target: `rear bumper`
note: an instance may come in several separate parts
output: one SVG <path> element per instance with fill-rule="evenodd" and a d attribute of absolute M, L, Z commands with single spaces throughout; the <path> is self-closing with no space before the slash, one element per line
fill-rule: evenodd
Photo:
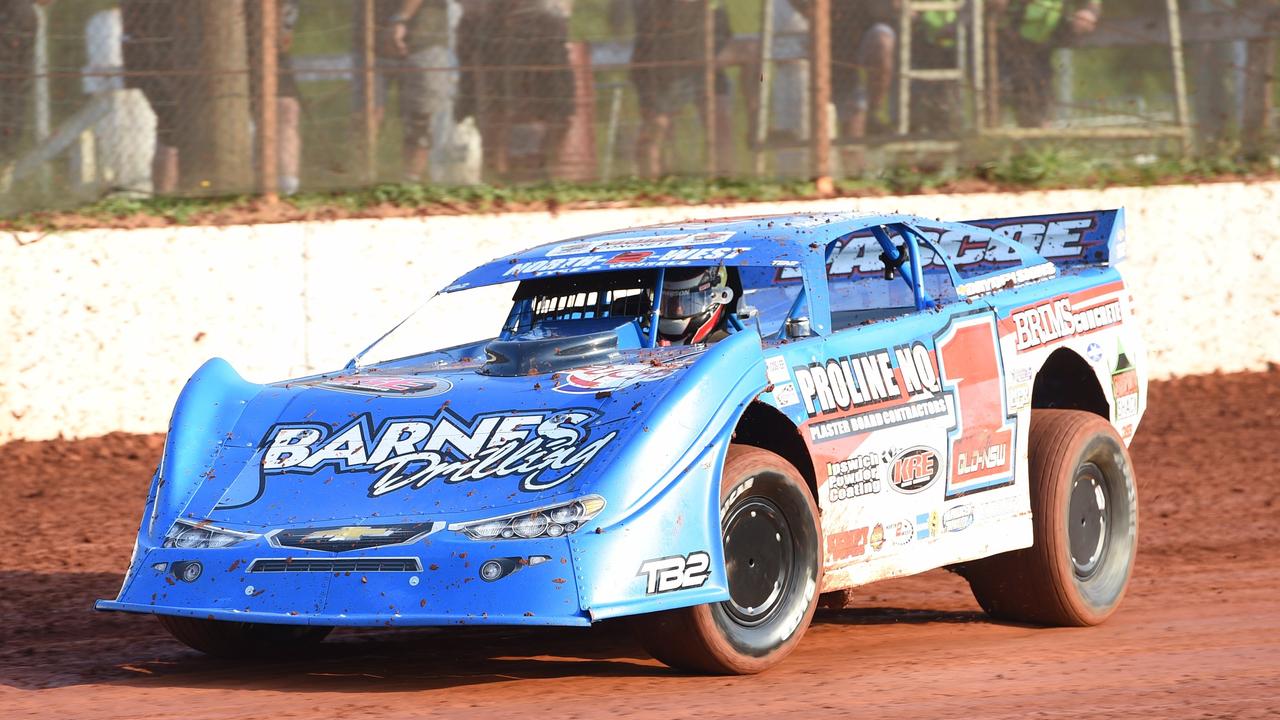
<path fill-rule="evenodd" d="M 569 546 L 564 538 L 487 543 L 439 541 L 358 553 L 317 553 L 269 547 L 264 543 L 221 549 L 191 550 L 175 548 L 140 549 L 117 600 L 98 600 L 95 608 L 103 610 L 280 624 L 353 626 L 549 625 L 581 626 L 590 624 L 589 615 L 581 609 Z M 516 569 L 493 581 L 482 579 L 480 568 L 491 559 Z M 199 562 L 200 573 L 183 578 L 180 569 Z"/>

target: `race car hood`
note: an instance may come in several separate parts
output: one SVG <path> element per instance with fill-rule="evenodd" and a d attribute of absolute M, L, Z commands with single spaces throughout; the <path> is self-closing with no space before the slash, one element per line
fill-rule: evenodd
<path fill-rule="evenodd" d="M 515 377 L 494 377 L 478 373 L 480 365 L 400 365 L 324 375 L 265 386 L 245 383 L 223 361 L 212 361 L 193 378 L 179 403 L 163 470 L 169 506 L 178 516 L 247 531 L 376 517 L 382 522 L 459 520 L 543 505 L 555 498 L 582 495 L 633 434 L 644 432 L 646 410 L 660 403 L 700 355 L 683 350 L 630 351 L 614 362 L 553 373 Z M 183 404 L 222 406 L 214 418 L 192 418 L 194 411 Z"/>

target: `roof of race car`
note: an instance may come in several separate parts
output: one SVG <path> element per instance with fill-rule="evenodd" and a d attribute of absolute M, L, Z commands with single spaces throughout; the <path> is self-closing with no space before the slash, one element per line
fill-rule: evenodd
<path fill-rule="evenodd" d="M 532 278 L 613 270 L 701 265 L 768 266 L 791 267 L 800 266 L 807 255 L 824 253 L 828 241 L 871 227 L 893 223 L 929 223 L 937 226 L 938 221 L 905 214 L 884 214 L 853 211 L 750 216 L 686 221 L 605 232 L 552 242 L 490 261 L 467 273 L 445 288 L 445 292 Z"/>

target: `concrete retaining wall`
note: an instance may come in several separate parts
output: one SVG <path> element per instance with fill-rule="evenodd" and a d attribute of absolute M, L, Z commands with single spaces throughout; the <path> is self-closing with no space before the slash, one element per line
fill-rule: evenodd
<path fill-rule="evenodd" d="M 84 231 L 41 237 L 20 235 L 0 240 L 0 440 L 91 436 L 112 431 L 151 432 L 164 430 L 172 404 L 185 379 L 210 355 L 224 356 L 249 380 L 268 381 L 336 367 L 449 281 L 481 261 L 545 241 L 613 228 L 698 217 L 835 209 L 896 210 L 949 219 L 960 219 L 1123 206 L 1128 209 L 1129 259 L 1123 268 L 1137 299 L 1155 377 L 1259 368 L 1280 355 L 1280 183 L 1228 184 L 1193 186 L 887 198 L 689 208 L 683 207 L 380 220 L 360 220 L 238 227 Z"/>

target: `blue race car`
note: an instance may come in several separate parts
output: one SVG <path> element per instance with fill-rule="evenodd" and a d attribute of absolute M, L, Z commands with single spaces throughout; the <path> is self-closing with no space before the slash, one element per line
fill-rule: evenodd
<path fill-rule="evenodd" d="M 1128 294 L 1116 266 L 1124 255 L 1123 210 L 948 223 L 907 215 L 832 213 L 700 221 L 605 233 L 553 243 L 483 264 L 444 289 L 415 318 L 428 317 L 424 330 L 406 323 L 336 372 L 265 385 L 246 382 L 222 359 L 209 360 L 179 396 L 123 589 L 98 609 L 156 614 L 171 634 L 196 649 L 219 655 L 250 655 L 306 647 L 337 626 L 582 625 L 629 616 L 652 655 L 674 667 L 710 673 L 757 673 L 787 656 L 807 629 L 820 594 L 944 566 L 960 572 L 993 616 L 1049 625 L 1093 625 L 1114 612 L 1127 586 L 1136 548 L 1137 498 L 1127 447 L 1146 405 L 1146 368 Z"/>

